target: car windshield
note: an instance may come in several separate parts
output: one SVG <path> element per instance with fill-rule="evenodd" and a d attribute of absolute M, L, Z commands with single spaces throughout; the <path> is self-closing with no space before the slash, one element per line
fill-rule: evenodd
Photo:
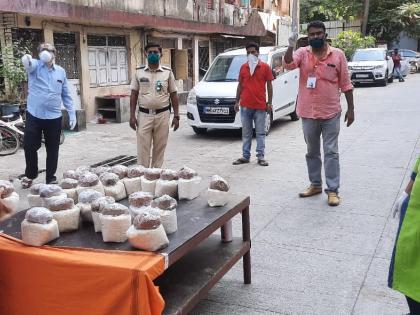
<path fill-rule="evenodd" d="M 353 62 L 358 61 L 383 61 L 385 58 L 384 52 L 383 51 L 375 50 L 359 50 L 357 51 L 356 51 L 352 58 L 352 60 Z"/>
<path fill-rule="evenodd" d="M 223 56 L 219 56 L 209 69 L 203 81 L 210 82 L 220 82 L 237 81 L 239 76 L 240 67 L 247 61 L 247 55 L 225 55 Z M 267 55 L 260 55 L 259 59 L 267 63 Z"/>
<path fill-rule="evenodd" d="M 404 57 L 416 57 L 416 53 L 413 51 L 401 51 L 401 56 Z"/>

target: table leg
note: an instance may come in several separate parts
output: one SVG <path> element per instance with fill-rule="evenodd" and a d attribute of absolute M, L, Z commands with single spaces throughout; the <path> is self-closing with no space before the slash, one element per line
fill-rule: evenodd
<path fill-rule="evenodd" d="M 243 241 L 251 241 L 250 236 L 250 223 L 249 210 L 249 206 L 247 206 L 242 212 L 242 225 Z M 250 251 L 248 251 L 243 257 L 243 261 L 244 283 L 246 284 L 250 284 L 251 282 L 251 260 Z"/>
<path fill-rule="evenodd" d="M 226 243 L 231 242 L 232 242 L 233 238 L 232 225 L 232 220 L 228 220 L 221 228 L 221 234 L 222 242 Z"/>

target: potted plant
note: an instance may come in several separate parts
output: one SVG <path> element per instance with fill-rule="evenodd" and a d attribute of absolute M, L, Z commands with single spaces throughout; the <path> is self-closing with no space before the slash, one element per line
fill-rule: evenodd
<path fill-rule="evenodd" d="M 23 95 L 26 90 L 26 84 L 27 80 L 26 71 L 23 66 L 21 60 L 22 56 L 27 53 L 30 53 L 29 45 L 26 41 L 20 40 L 13 44 L 13 46 L 6 46 L 2 51 L 2 61 L 0 64 L 0 77 L 2 77 L 4 83 L 0 90 L 0 115 L 7 115 L 19 111 L 19 107 L 26 102 L 26 97 Z"/>

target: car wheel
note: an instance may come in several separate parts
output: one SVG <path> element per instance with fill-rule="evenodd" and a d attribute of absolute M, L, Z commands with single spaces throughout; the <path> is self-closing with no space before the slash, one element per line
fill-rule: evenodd
<path fill-rule="evenodd" d="M 266 113 L 265 130 L 266 137 L 269 133 L 273 122 L 273 115 L 271 110 L 270 112 Z"/>
<path fill-rule="evenodd" d="M 384 79 L 380 81 L 380 85 L 383 86 L 387 86 L 388 80 L 388 70 L 385 74 L 385 78 Z"/>
<path fill-rule="evenodd" d="M 201 135 L 206 133 L 207 132 L 207 128 L 201 128 L 195 127 L 193 126 L 192 128 L 194 132 L 198 135 Z"/>

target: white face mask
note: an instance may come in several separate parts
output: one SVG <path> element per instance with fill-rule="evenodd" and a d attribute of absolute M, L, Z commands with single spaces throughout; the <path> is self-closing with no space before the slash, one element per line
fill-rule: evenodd
<path fill-rule="evenodd" d="M 48 51 L 44 50 L 39 54 L 39 56 L 40 60 L 45 63 L 49 63 L 53 60 L 54 54 Z"/>
<path fill-rule="evenodd" d="M 258 57 L 252 54 L 248 54 L 247 58 L 248 60 L 248 64 L 250 69 L 250 73 L 252 76 L 258 63 Z"/>

